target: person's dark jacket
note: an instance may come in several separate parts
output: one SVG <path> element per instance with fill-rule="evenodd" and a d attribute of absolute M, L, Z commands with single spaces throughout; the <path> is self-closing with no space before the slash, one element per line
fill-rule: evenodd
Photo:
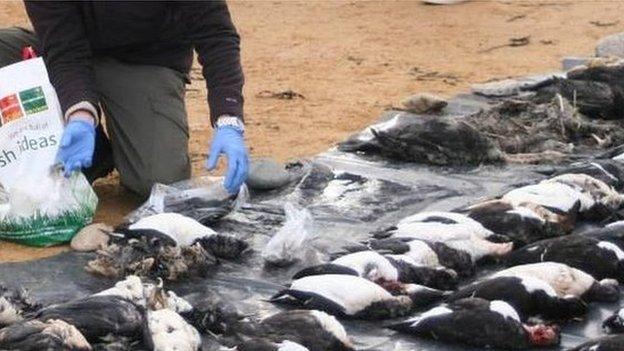
<path fill-rule="evenodd" d="M 209 91 L 208 98 L 213 124 L 216 117 L 226 114 L 243 117 L 243 105 L 242 88 L 244 80 L 240 62 L 240 39 L 232 22 L 226 3 L 222 1 L 123 2 L 113 1 L 33 1 L 25 0 L 26 9 L 40 42 L 40 47 L 50 74 L 50 79 L 57 92 L 64 113 L 73 106 L 87 101 L 97 108 L 98 100 L 94 80 L 92 58 L 111 57 L 127 63 L 165 66 L 187 74 L 192 64 L 193 48 L 197 53 Z"/>

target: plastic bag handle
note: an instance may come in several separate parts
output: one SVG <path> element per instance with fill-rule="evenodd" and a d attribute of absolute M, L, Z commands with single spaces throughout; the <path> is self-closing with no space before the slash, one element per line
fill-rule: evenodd
<path fill-rule="evenodd" d="M 26 60 L 38 57 L 33 47 L 31 46 L 27 46 L 23 48 L 21 53 L 22 55 L 22 59 L 25 60 Z"/>

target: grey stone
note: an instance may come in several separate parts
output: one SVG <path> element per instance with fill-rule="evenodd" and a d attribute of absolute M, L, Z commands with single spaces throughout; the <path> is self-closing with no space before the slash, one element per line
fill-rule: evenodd
<path fill-rule="evenodd" d="M 586 57 L 567 56 L 569 57 L 564 57 L 562 61 L 562 69 L 566 71 L 570 70 L 578 66 L 586 65 L 590 60 L 590 58 Z"/>
<path fill-rule="evenodd" d="M 248 178 L 246 183 L 251 189 L 262 190 L 270 190 L 279 188 L 289 184 L 292 178 L 290 173 L 285 169 L 284 165 L 272 159 L 264 158 L 262 159 L 252 160 L 250 167 Z"/>
<path fill-rule="evenodd" d="M 514 79 L 507 79 L 493 82 L 478 84 L 473 84 L 470 89 L 475 93 L 482 95 L 496 97 L 509 96 L 517 94 L 520 92 L 520 85 L 518 81 Z"/>
<path fill-rule="evenodd" d="M 111 227 L 103 223 L 94 223 L 83 228 L 71 241 L 70 245 L 73 250 L 86 252 L 97 250 L 107 245 L 110 238 L 107 232 L 113 231 Z"/>
<path fill-rule="evenodd" d="M 540 85 L 552 80 L 556 77 L 564 77 L 564 73 L 560 72 L 553 72 L 555 73 L 547 74 L 533 75 L 522 77 L 515 79 L 507 79 L 485 83 L 478 84 L 474 84 L 470 87 L 473 93 L 490 97 L 502 97 L 516 95 L 525 90 L 529 90 Z"/>
<path fill-rule="evenodd" d="M 441 111 L 448 103 L 446 99 L 442 97 L 433 94 L 427 93 L 419 93 L 406 98 L 401 102 L 407 111 L 414 113 L 424 114 L 425 113 L 433 113 Z"/>
<path fill-rule="evenodd" d="M 624 57 L 624 32 L 607 36 L 599 40 L 596 49 L 596 56 L 601 57 L 615 56 L 618 57 Z"/>

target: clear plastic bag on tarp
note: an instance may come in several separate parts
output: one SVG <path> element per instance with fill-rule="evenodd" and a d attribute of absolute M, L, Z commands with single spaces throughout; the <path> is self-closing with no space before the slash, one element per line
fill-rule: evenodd
<path fill-rule="evenodd" d="M 33 246 L 47 246 L 68 242 L 81 228 L 92 220 L 97 204 L 97 197 L 89 184 L 82 174 L 75 174 L 68 178 L 63 177 L 60 167 L 55 166 L 57 153 L 63 130 L 62 114 L 55 91 L 49 81 L 46 69 L 41 58 L 19 62 L 0 69 L 0 239 Z"/>
<path fill-rule="evenodd" d="M 318 254 L 318 250 L 314 247 L 313 241 L 317 238 L 313 231 L 313 218 L 311 213 L 305 208 L 298 208 L 291 203 L 285 203 L 284 208 L 286 219 L 284 224 L 269 241 L 262 251 L 262 257 L 267 264 L 277 266 L 286 266 L 303 259 L 309 262 L 310 255 L 314 256 Z"/>
<path fill-rule="evenodd" d="M 148 200 L 125 218 L 127 223 L 133 223 L 142 218 L 159 213 L 170 212 L 179 213 L 195 219 L 205 225 L 209 225 L 226 215 L 246 201 L 249 197 L 247 187 L 243 185 L 237 196 L 230 195 L 223 186 L 223 177 L 204 176 L 178 182 L 168 185 L 157 183 L 153 186 Z"/>

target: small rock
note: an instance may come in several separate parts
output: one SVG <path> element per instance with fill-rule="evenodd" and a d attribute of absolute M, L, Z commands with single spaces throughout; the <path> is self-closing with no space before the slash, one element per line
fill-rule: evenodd
<path fill-rule="evenodd" d="M 410 112 L 417 113 L 433 113 L 438 112 L 447 106 L 448 102 L 443 98 L 439 96 L 428 93 L 422 93 L 414 95 L 408 97 L 401 102 L 404 107 Z"/>
<path fill-rule="evenodd" d="M 553 81 L 556 78 L 560 78 L 565 77 L 565 74 L 561 72 L 554 72 L 552 73 L 526 76 L 515 79 L 507 79 L 496 81 L 471 85 L 472 92 L 476 94 L 488 97 L 503 97 L 516 95 L 521 93 L 525 90 L 531 90 Z"/>
<path fill-rule="evenodd" d="M 478 84 L 473 84 L 470 89 L 475 93 L 480 95 L 492 97 L 499 97 L 510 96 L 518 94 L 520 91 L 521 86 L 518 80 L 512 79 L 505 79 L 503 80 Z"/>
<path fill-rule="evenodd" d="M 562 66 L 563 70 L 567 71 L 572 69 L 575 67 L 585 65 L 589 62 L 589 58 L 585 57 L 567 56 L 569 57 L 564 57 L 562 61 Z"/>
<path fill-rule="evenodd" d="M 75 235 L 71 241 L 70 245 L 73 250 L 86 252 L 98 250 L 102 247 L 107 245 L 109 238 L 108 232 L 112 231 L 111 227 L 103 223 L 94 223 L 85 227 Z"/>
<path fill-rule="evenodd" d="M 600 39 L 597 45 L 596 50 L 596 56 L 602 57 L 615 56 L 620 57 L 624 57 L 624 33 L 617 33 Z"/>
<path fill-rule="evenodd" d="M 292 179 L 291 174 L 285 169 L 284 165 L 272 159 L 264 158 L 265 159 L 252 160 L 249 171 L 249 174 L 246 183 L 251 189 L 262 190 L 270 190 L 282 187 L 290 183 Z"/>

